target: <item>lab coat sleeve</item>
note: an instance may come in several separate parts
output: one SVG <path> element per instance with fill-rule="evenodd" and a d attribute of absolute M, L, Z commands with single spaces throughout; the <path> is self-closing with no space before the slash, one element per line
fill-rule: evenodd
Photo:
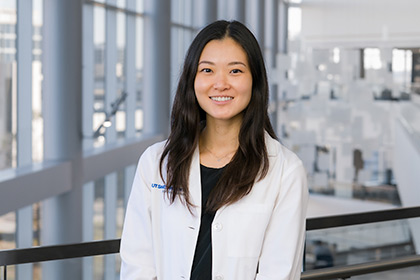
<path fill-rule="evenodd" d="M 280 192 L 273 211 L 266 233 L 259 263 L 259 269 L 255 280 L 295 280 L 300 279 L 302 267 L 303 251 L 305 239 L 305 230 L 306 212 L 308 196 L 306 174 L 302 164 L 300 161 L 288 170 L 282 177 L 280 184 Z"/>
<path fill-rule="evenodd" d="M 127 207 L 122 236 L 121 240 L 120 253 L 122 262 L 121 267 L 120 280 L 156 280 L 157 278 L 153 252 L 152 237 L 151 210 L 151 188 L 146 179 L 148 163 L 143 156 L 139 161 Z"/>

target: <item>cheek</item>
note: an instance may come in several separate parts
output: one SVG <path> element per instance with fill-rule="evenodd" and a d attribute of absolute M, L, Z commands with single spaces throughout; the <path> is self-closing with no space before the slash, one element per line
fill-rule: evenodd
<path fill-rule="evenodd" d="M 252 82 L 246 81 L 240 84 L 240 92 L 249 99 L 251 99 L 252 91 Z"/>
<path fill-rule="evenodd" d="M 202 107 L 202 102 L 204 98 L 203 94 L 204 90 L 203 83 L 199 80 L 201 79 L 196 79 L 194 83 L 194 89 L 195 95 L 200 107 Z"/>
<path fill-rule="evenodd" d="M 203 92 L 207 87 L 208 81 L 206 84 L 206 80 L 199 77 L 199 76 L 195 78 L 194 85 L 194 89 L 196 93 L 197 94 Z"/>
<path fill-rule="evenodd" d="M 194 81 L 194 90 L 197 95 L 197 91 L 201 90 L 200 89 L 200 83 L 199 79 L 196 78 Z"/>

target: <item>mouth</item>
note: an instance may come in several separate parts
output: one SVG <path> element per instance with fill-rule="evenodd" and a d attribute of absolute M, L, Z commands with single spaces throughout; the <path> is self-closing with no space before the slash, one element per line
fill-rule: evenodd
<path fill-rule="evenodd" d="M 233 99 L 233 97 L 227 96 L 214 96 L 209 98 L 214 101 L 223 102 L 228 101 Z"/>

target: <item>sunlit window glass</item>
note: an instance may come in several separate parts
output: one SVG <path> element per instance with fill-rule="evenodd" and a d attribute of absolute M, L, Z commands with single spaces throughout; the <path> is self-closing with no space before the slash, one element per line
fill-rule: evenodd
<path fill-rule="evenodd" d="M 16 166 L 16 109 L 17 87 L 16 42 L 16 0 L 0 1 L 0 170 Z"/>
<path fill-rule="evenodd" d="M 121 96 L 125 90 L 125 81 L 126 77 L 125 68 L 126 44 L 126 15 L 123 13 L 117 13 L 117 61 L 116 65 L 117 87 L 117 96 Z M 115 120 L 115 124 L 118 138 L 124 138 L 125 134 L 126 126 L 126 120 L 125 102 L 122 102 L 119 109 L 116 113 Z"/>
<path fill-rule="evenodd" d="M 392 55 L 392 69 L 394 82 L 399 85 L 403 86 L 407 86 L 410 84 L 412 72 L 412 51 L 408 50 L 394 49 Z"/>
<path fill-rule="evenodd" d="M 143 70 L 143 18 L 137 17 L 136 20 L 136 41 L 135 45 L 136 53 L 135 63 L 136 73 L 136 99 L 135 122 L 135 128 L 138 133 L 142 130 L 143 126 L 143 119 L 142 96 L 142 92 Z"/>
<path fill-rule="evenodd" d="M 144 0 L 136 0 L 136 11 L 140 13 L 144 12 Z"/>
<path fill-rule="evenodd" d="M 301 25 L 302 15 L 301 8 L 299 7 L 290 7 L 288 10 L 288 34 L 289 40 L 293 40 L 297 39 L 300 35 L 301 31 Z"/>
<path fill-rule="evenodd" d="M 33 0 L 33 49 L 32 72 L 32 148 L 32 156 L 33 162 L 41 162 L 43 159 L 43 129 L 42 106 L 42 81 L 43 77 L 42 72 L 42 44 L 43 4 L 43 0 Z"/>
<path fill-rule="evenodd" d="M 126 6 L 126 0 L 117 0 L 117 2 L 116 3 L 119 8 L 125 8 Z"/>
<path fill-rule="evenodd" d="M 96 131 L 99 126 L 105 119 L 105 102 L 104 98 L 105 78 L 105 9 L 101 7 L 94 7 L 94 55 L 94 86 L 93 121 L 93 131 Z M 95 141 L 94 145 L 97 146 L 103 145 L 105 140 L 103 136 L 99 136 Z"/>
<path fill-rule="evenodd" d="M 382 64 L 380 54 L 380 50 L 377 48 L 365 48 L 364 51 L 364 65 L 365 69 L 376 69 L 374 70 L 380 69 L 382 68 Z"/>

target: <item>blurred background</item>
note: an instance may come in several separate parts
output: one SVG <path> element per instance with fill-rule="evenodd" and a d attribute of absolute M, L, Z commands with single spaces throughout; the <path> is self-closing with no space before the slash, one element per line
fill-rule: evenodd
<path fill-rule="evenodd" d="M 309 218 L 420 205 L 420 29 L 420 2 L 414 0 L 97 0 L 0 0 L 0 250 L 120 238 L 125 208 L 138 158 L 146 147 L 168 135 L 170 109 L 186 50 L 196 33 L 206 24 L 218 19 L 240 20 L 253 31 L 264 53 L 270 84 L 270 118 L 282 143 L 300 156 L 306 166 L 310 191 Z M 307 232 L 306 270 L 386 259 L 420 253 L 420 223 L 419 218 Z M 8 268 L 8 279 L 118 279 L 120 260 L 118 254 L 71 260 L 19 265 Z M 412 268 L 397 272 L 359 277 L 353 279 L 418 279 L 419 269 Z"/>

